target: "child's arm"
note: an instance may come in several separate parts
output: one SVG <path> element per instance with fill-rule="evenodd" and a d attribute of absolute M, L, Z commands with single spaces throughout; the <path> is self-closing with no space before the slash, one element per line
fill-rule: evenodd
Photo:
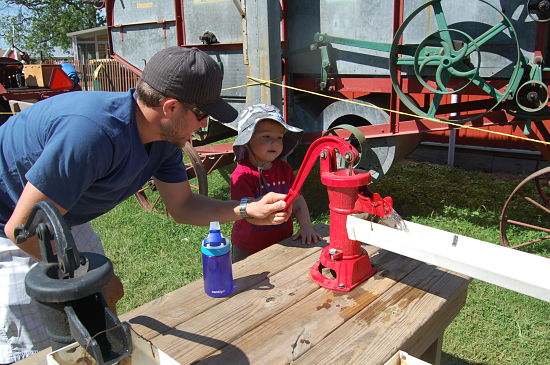
<path fill-rule="evenodd" d="M 297 219 L 300 225 L 300 229 L 297 234 L 292 237 L 292 239 L 296 240 L 301 237 L 301 244 L 312 244 L 317 242 L 322 239 L 314 230 L 311 222 L 309 210 L 305 201 L 305 200 L 301 194 L 295 200 L 293 204 L 293 212 Z"/>

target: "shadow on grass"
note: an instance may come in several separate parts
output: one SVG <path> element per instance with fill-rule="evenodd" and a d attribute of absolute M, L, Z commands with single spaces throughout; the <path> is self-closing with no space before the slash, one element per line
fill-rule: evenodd
<path fill-rule="evenodd" d="M 450 365 L 485 365 L 485 363 L 477 362 L 469 362 L 463 359 L 458 358 L 450 354 L 443 352 L 442 355 L 441 360 L 441 364 Z"/>

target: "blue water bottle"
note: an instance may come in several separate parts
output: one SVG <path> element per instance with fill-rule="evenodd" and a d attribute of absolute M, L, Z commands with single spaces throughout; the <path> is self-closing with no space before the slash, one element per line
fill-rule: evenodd
<path fill-rule="evenodd" d="M 208 237 L 202 241 L 202 257 L 203 267 L 204 289 L 206 294 L 212 297 L 224 297 L 230 295 L 233 290 L 233 284 L 232 265 L 230 251 L 230 242 L 220 233 L 220 225 L 218 221 L 210 222 L 210 231 Z"/>

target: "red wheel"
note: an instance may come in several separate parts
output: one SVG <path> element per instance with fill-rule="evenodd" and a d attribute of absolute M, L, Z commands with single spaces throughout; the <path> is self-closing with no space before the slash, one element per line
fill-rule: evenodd
<path fill-rule="evenodd" d="M 186 145 L 182 148 L 184 161 L 191 189 L 195 193 L 207 196 L 208 194 L 208 185 L 207 174 L 203 164 L 198 154 L 190 143 L 186 143 Z M 153 211 L 160 200 L 160 196 L 156 192 L 156 186 L 151 178 L 135 195 L 136 199 L 141 207 L 147 211 Z"/>
<path fill-rule="evenodd" d="M 525 247 L 533 244 L 544 245 L 550 250 L 550 167 L 546 167 L 535 172 L 522 181 L 514 190 L 505 202 L 500 219 L 500 232 L 502 245 L 513 248 Z"/>

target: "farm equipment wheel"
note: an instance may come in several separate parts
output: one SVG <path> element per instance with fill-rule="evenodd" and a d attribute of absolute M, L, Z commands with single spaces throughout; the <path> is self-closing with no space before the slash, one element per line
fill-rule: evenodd
<path fill-rule="evenodd" d="M 449 28 L 444 12 L 441 0 L 431 0 L 420 6 L 405 19 L 395 34 L 389 57 L 389 70 L 393 86 L 401 101 L 405 105 L 414 113 L 422 117 L 433 118 L 439 114 L 444 114 L 440 108 L 443 95 L 456 94 L 467 87 L 474 85 L 490 97 L 487 101 L 487 107 L 483 107 L 483 112 L 460 119 L 448 120 L 462 123 L 471 120 L 477 119 L 491 111 L 499 104 L 507 99 L 515 88 L 523 73 L 519 43 L 513 25 L 503 12 L 484 0 L 478 0 L 500 14 L 503 20 L 480 35 L 471 35 L 462 30 Z M 515 57 L 513 71 L 506 85 L 497 89 L 480 75 L 483 48 L 489 41 L 505 32 L 508 32 L 515 50 L 509 55 Z M 408 82 L 413 80 L 413 76 L 417 79 L 425 95 L 430 95 L 430 103 L 424 110 L 420 108 L 408 97 L 407 92 L 411 92 Z M 426 36 L 419 44 L 407 44 L 415 35 L 404 32 L 412 22 L 411 28 L 417 30 L 420 21 L 429 24 L 435 23 L 437 30 Z"/>
<path fill-rule="evenodd" d="M 182 149 L 184 161 L 191 189 L 195 193 L 207 196 L 208 194 L 208 183 L 206 171 L 200 157 L 193 147 L 191 143 L 186 143 Z M 155 200 L 151 202 L 151 192 L 156 191 L 156 186 L 151 178 L 135 195 L 139 205 L 146 211 L 153 211 L 160 200 L 160 196 L 157 196 Z M 196 177 L 196 181 L 192 180 Z"/>
<path fill-rule="evenodd" d="M 500 218 L 500 233 L 502 245 L 511 248 L 518 248 L 545 241 L 550 241 L 550 226 L 546 227 L 542 227 L 540 222 L 550 222 L 550 167 L 546 167 L 535 172 L 526 178 L 518 185 L 507 199 L 504 205 Z M 534 209 L 539 210 L 538 214 L 528 214 L 532 218 L 527 218 L 526 212 Z"/>
<path fill-rule="evenodd" d="M 550 21 L 550 4 L 548 0 L 527 0 L 525 7 L 530 18 L 537 22 L 546 22 Z"/>

